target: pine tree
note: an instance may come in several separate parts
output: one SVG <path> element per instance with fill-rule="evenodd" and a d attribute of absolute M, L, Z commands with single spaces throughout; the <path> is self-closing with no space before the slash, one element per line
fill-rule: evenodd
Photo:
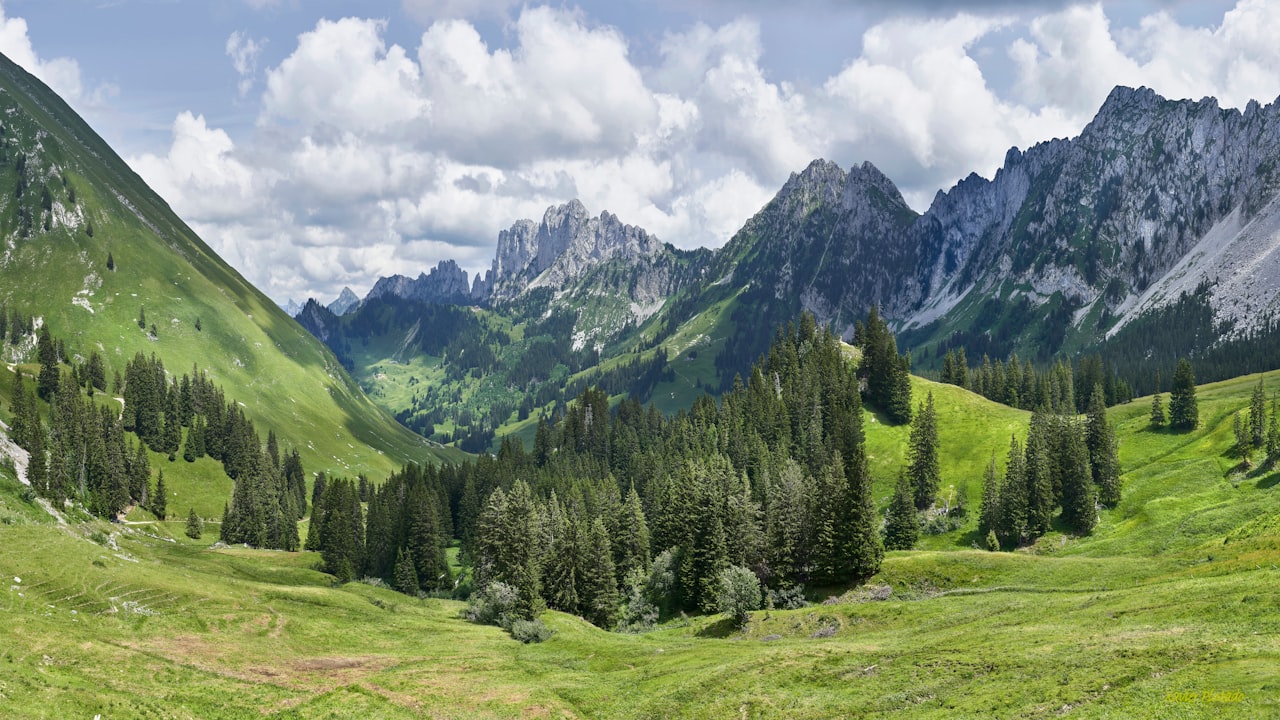
<path fill-rule="evenodd" d="M 1197 427 L 1199 418 L 1194 371 L 1189 360 L 1184 358 L 1179 361 L 1175 372 L 1170 399 L 1170 414 L 1169 421 L 1172 428 L 1180 430 L 1191 430 Z"/>
<path fill-rule="evenodd" d="M 1098 519 L 1097 508 L 1097 491 L 1094 485 L 1088 459 L 1088 450 L 1080 429 L 1071 421 L 1064 421 L 1062 427 L 1062 441 L 1059 462 L 1061 476 L 1062 516 L 1067 525 L 1077 533 L 1088 534 L 1096 525 Z"/>
<path fill-rule="evenodd" d="M 404 548 L 398 548 L 394 570 L 395 590 L 408 595 L 416 595 L 419 591 L 419 581 L 412 555 L 405 553 Z"/>
<path fill-rule="evenodd" d="M 1259 375 L 1258 383 L 1252 394 L 1250 406 L 1249 422 L 1252 447 L 1261 449 L 1265 444 L 1267 419 L 1264 383 L 1263 377 Z"/>
<path fill-rule="evenodd" d="M 1018 546 L 1030 536 L 1028 517 L 1029 495 L 1026 480 L 1027 476 L 1024 450 L 1015 435 L 1011 440 L 1005 474 L 999 493 L 1000 501 L 1000 516 L 996 535 L 1007 545 Z"/>
<path fill-rule="evenodd" d="M 152 499 L 151 508 L 152 511 L 158 519 L 163 520 L 166 518 L 167 508 L 167 490 L 165 482 L 163 470 L 160 470 L 158 477 L 155 495 Z"/>
<path fill-rule="evenodd" d="M 1113 427 L 1108 423 L 1103 398 L 1103 390 L 1101 385 L 1096 385 L 1089 406 L 1086 428 L 1086 438 L 1093 481 L 1098 493 L 1099 502 L 1108 507 L 1113 507 L 1120 501 L 1120 468 L 1116 435 Z"/>
<path fill-rule="evenodd" d="M 1241 464 L 1246 469 L 1250 467 L 1250 453 L 1252 446 L 1252 439 L 1250 430 L 1247 423 L 1241 416 L 1241 412 L 1238 409 L 1233 415 L 1234 451 L 1237 456 L 1241 459 Z"/>
<path fill-rule="evenodd" d="M 992 533 L 999 527 L 1001 514 L 1000 499 L 1000 482 L 998 477 L 995 456 L 993 452 L 984 474 L 982 500 L 979 519 L 979 527 L 981 534 Z"/>
<path fill-rule="evenodd" d="M 1055 463 L 1050 451 L 1049 437 L 1053 430 L 1050 425 L 1049 417 L 1045 413 L 1037 411 L 1033 413 L 1030 423 L 1025 450 L 1025 482 L 1027 490 L 1027 527 L 1031 535 L 1037 537 L 1048 531 L 1051 525 L 1054 508 L 1057 504 L 1053 477 L 1056 473 Z"/>
<path fill-rule="evenodd" d="M 1277 403 L 1273 400 L 1269 416 L 1268 429 L 1266 443 L 1266 462 L 1269 467 L 1274 467 L 1280 459 L 1280 414 L 1278 414 Z"/>
<path fill-rule="evenodd" d="M 1163 407 L 1161 393 L 1155 392 L 1152 397 L 1150 420 L 1150 427 L 1157 429 L 1164 427 L 1166 420 L 1165 411 Z"/>
<path fill-rule="evenodd" d="M 633 571 L 647 572 L 650 564 L 650 551 L 649 532 L 640 497 L 633 484 L 629 489 L 626 499 L 620 509 L 617 521 L 617 531 L 613 544 L 616 573 L 619 581 L 623 580 Z"/>
<path fill-rule="evenodd" d="M 202 519 L 198 516 L 193 506 L 189 511 L 185 529 L 185 533 L 189 538 L 198 540 L 202 537 L 204 524 Z"/>
<path fill-rule="evenodd" d="M 40 368 L 37 383 L 37 396 L 51 403 L 58 390 L 61 376 L 57 351 L 47 326 L 43 326 L 39 335 L 37 346 Z"/>
<path fill-rule="evenodd" d="M 608 532 L 601 517 L 596 517 L 592 523 L 588 534 L 582 580 L 582 596 L 586 619 L 601 628 L 612 629 L 616 623 L 620 598 Z"/>
<path fill-rule="evenodd" d="M 886 550 L 908 550 L 913 548 L 918 538 L 919 524 L 911 486 L 904 472 L 900 472 L 892 501 L 888 509 L 885 523 L 884 544 Z"/>
<path fill-rule="evenodd" d="M 926 403 L 921 406 L 913 420 L 909 442 L 909 463 L 908 474 L 913 490 L 913 496 L 916 509 L 925 510 L 933 504 L 940 486 L 940 466 L 938 456 L 937 427 L 936 416 L 932 392 L 930 392 Z"/>

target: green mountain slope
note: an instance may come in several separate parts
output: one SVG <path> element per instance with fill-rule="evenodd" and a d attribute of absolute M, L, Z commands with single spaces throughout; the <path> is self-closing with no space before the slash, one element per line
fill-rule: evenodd
<path fill-rule="evenodd" d="M 1150 431 L 1143 400 L 1109 411 L 1119 430 L 1126 495 L 1088 538 L 1051 533 L 1028 551 L 992 553 L 969 548 L 965 529 L 937 537 L 934 549 L 890 553 L 869 588 L 854 590 L 831 604 L 755 613 L 746 631 L 734 631 L 720 616 L 694 617 L 637 637 L 607 633 L 565 614 L 547 613 L 550 641 L 522 646 L 498 629 L 464 623 L 454 600 L 415 599 L 359 583 L 333 588 L 311 554 L 207 549 L 212 537 L 190 542 L 178 522 L 123 527 L 73 518 L 62 527 L 27 500 L 7 469 L 0 468 L 0 519 L 7 552 L 0 554 L 0 661 L 5 667 L 0 708 L 15 716 L 248 717 L 684 717 L 821 718 L 854 714 L 865 717 L 1272 717 L 1279 713 L 1280 609 L 1274 589 L 1280 582 L 1280 499 L 1277 470 L 1237 473 L 1229 455 L 1231 413 L 1247 405 L 1256 377 L 1201 387 L 1202 427 L 1186 434 Z M 973 474 L 1025 424 L 1025 416 L 952 388 L 918 384 L 916 392 L 932 387 L 939 410 L 944 483 Z M 872 424 L 867 443 L 877 458 L 877 477 L 906 451 L 902 439 Z"/>
<path fill-rule="evenodd" d="M 360 472 L 382 475 L 406 461 L 458 457 L 455 451 L 438 449 L 404 429 L 368 400 L 326 349 L 217 256 L 58 96 L 6 58 L 0 58 L 0 271 L 0 303 L 40 318 L 66 343 L 69 355 L 85 357 L 95 349 L 105 357 L 109 377 L 138 352 L 158 355 L 169 373 L 179 375 L 197 365 L 225 389 L 228 398 L 241 403 L 262 432 L 274 429 L 285 445 L 299 448 L 308 471 L 323 470 L 349 475 Z M 8 361 L 24 361 L 18 348 L 6 348 Z M 136 322 L 145 310 L 147 330 Z"/>

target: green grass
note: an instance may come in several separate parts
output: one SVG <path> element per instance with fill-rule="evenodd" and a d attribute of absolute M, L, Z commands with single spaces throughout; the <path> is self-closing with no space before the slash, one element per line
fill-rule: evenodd
<path fill-rule="evenodd" d="M 0 302 L 42 318 L 73 356 L 86 357 L 95 350 L 105 358 L 109 378 L 138 352 L 160 356 L 170 374 L 180 375 L 198 365 L 225 389 L 228 399 L 241 402 L 261 433 L 274 428 L 285 446 L 299 448 L 307 470 L 352 475 L 360 471 L 381 476 L 408 461 L 462 458 L 459 452 L 434 447 L 405 429 L 366 398 L 328 350 L 223 261 L 172 212 L 112 150 L 51 91 L 5 59 L 0 64 L 0 109 L 5 110 L 4 157 L 0 163 L 0 192 L 16 196 L 19 157 L 25 157 L 26 193 L 0 210 L 0 230 L 7 236 L 17 233 L 19 206 L 31 206 L 36 214 L 33 231 L 0 258 Z M 54 204 L 71 221 L 51 221 L 47 232 L 42 223 L 54 215 L 39 208 L 42 187 L 48 188 Z M 145 308 L 148 326 L 156 325 L 155 339 L 137 325 L 140 308 Z M 106 269 L 108 253 L 114 257 L 115 271 Z M 4 345 L 6 360 L 13 362 L 13 349 Z"/>
<path fill-rule="evenodd" d="M 1021 717 L 1145 718 L 1272 717 L 1280 710 L 1280 497 L 1272 472 L 1235 477 L 1228 446 L 1230 413 L 1247 403 L 1254 378 L 1202 387 L 1203 426 L 1190 434 L 1149 431 L 1145 400 L 1111 410 L 1120 434 L 1126 497 L 1088 538 L 1052 533 L 1032 548 L 995 554 L 966 548 L 966 529 L 927 539 L 922 550 L 890 553 L 869 588 L 852 589 L 836 602 L 791 611 L 757 611 L 745 631 L 730 627 L 720 615 L 678 620 L 640 637 L 607 633 L 558 612 L 545 616 L 555 634 L 543 645 L 522 646 L 498 630 L 458 620 L 460 602 L 414 599 L 359 583 L 333 588 L 314 554 L 209 548 L 214 530 L 197 542 L 182 536 L 182 522 L 120 527 L 83 519 L 65 527 L 52 523 L 0 469 L 0 624 L 0 713 L 26 717 L 587 717 L 912 718 Z M 919 382 L 936 393 L 946 481 L 980 472 L 994 448 L 1000 457 L 1012 432 L 1025 432 L 1026 416 L 956 389 Z M 878 497 L 901 460 L 906 429 L 868 426 Z"/>

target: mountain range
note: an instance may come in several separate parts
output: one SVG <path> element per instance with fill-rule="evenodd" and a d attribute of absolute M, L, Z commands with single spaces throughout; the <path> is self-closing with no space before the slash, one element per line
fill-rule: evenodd
<path fill-rule="evenodd" d="M 1280 192 L 1280 105 L 1251 103 L 1243 110 L 1221 108 L 1215 100 L 1168 100 L 1145 88 L 1116 87 L 1080 135 L 1010 150 L 992 179 L 972 174 L 936 197 L 923 214 L 912 210 L 893 181 L 868 162 L 846 169 L 822 159 L 790 177 L 777 194 L 719 250 L 682 251 L 604 211 L 596 218 L 577 200 L 548 209 L 541 221 L 521 220 L 499 234 L 492 268 L 473 281 L 451 260 L 416 278 L 381 278 L 365 298 L 478 307 L 509 325 L 557 311 L 572 315 L 572 349 L 594 348 L 600 366 L 645 360 L 648 348 L 664 348 L 667 380 L 616 388 L 676 408 L 689 389 L 722 388 L 767 346 L 775 327 L 807 311 L 848 338 L 873 304 L 891 323 L 921 369 L 937 368 L 945 351 L 964 348 L 971 359 L 1016 354 L 1042 362 L 1125 346 L 1126 357 L 1143 353 L 1171 367 L 1174 352 L 1157 353 L 1149 337 L 1192 304 L 1205 328 L 1176 348 L 1181 354 L 1203 353 L 1224 342 L 1267 334 L 1280 297 Z M 339 322 L 314 314 L 299 317 L 321 339 L 342 336 Z M 347 359 L 367 390 L 374 388 L 371 374 Z M 584 379 L 592 375 L 589 367 L 570 374 Z"/>

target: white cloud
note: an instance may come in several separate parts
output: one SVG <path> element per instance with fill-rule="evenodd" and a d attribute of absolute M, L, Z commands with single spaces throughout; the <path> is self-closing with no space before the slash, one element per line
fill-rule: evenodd
<path fill-rule="evenodd" d="M 234 31 L 227 39 L 225 47 L 226 54 L 231 58 L 234 69 L 242 77 L 238 87 L 241 97 L 246 96 L 252 87 L 257 71 L 258 60 L 267 41 L 263 39 L 255 39 L 240 31 Z"/>
<path fill-rule="evenodd" d="M 380 274 L 419 272 L 447 257 L 474 271 L 489 266 L 497 232 L 521 217 L 540 217 L 546 206 L 578 197 L 595 213 L 606 209 L 678 246 L 721 245 L 772 196 L 789 175 L 820 155 L 847 166 L 870 159 L 891 177 L 919 210 L 938 191 L 974 170 L 990 176 L 1010 147 L 1078 133 L 1115 83 L 1145 84 L 1173 97 L 1215 95 L 1231 106 L 1280 93 L 1280 6 L 1259 0 L 1243 0 L 1214 28 L 1189 27 L 1160 12 L 1123 31 L 1114 29 L 1102 5 L 1072 7 L 1027 18 L 964 15 L 885 21 L 865 31 L 859 52 L 830 77 L 808 86 L 770 75 L 759 25 L 750 18 L 670 32 L 641 55 L 617 28 L 598 26 L 581 12 L 527 6 L 507 25 L 501 42 L 485 39 L 467 17 L 504 17 L 516 3 L 496 0 L 465 8 L 451 0 L 405 0 L 404 9 L 427 25 L 413 48 L 388 42 L 386 21 L 352 18 L 319 21 L 278 65 L 268 69 L 254 136 L 233 139 L 191 112 L 178 116 L 168 152 L 133 159 L 134 166 L 229 260 L 275 297 L 334 296 L 343 285 L 366 290 Z M 254 78 L 262 44 L 238 34 L 228 39 L 227 52 L 239 73 Z M 995 37 L 1005 46 L 1015 72 L 1009 90 L 992 83 L 984 69 L 1001 58 L 978 55 Z"/>
<path fill-rule="evenodd" d="M 441 20 L 458 19 L 496 18 L 501 19 L 506 18 L 512 9 L 520 5 L 520 0 L 403 0 L 402 5 L 406 13 L 425 25 Z"/>
<path fill-rule="evenodd" d="M 3 6 L 0 6 L 0 52 L 46 84 L 70 104 L 75 105 L 91 99 L 85 97 L 79 64 L 74 59 L 66 58 L 41 59 L 36 52 L 29 37 L 27 24 L 24 18 L 6 16 Z"/>

